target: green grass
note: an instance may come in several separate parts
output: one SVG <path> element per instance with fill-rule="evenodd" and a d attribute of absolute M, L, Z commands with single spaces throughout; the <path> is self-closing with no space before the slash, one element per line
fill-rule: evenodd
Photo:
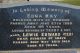
<path fill-rule="evenodd" d="M 61 1 L 56 1 L 59 2 L 66 3 L 74 5 L 79 5 L 80 7 L 80 0 L 65 0 Z M 51 0 L 51 1 L 52 1 L 53 0 Z"/>

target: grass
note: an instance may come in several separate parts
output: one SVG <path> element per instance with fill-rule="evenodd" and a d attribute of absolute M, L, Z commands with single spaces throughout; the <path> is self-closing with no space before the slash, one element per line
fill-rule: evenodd
<path fill-rule="evenodd" d="M 55 1 L 57 2 L 61 2 L 70 4 L 75 5 L 76 5 L 80 6 L 80 0 L 61 0 L 59 1 Z M 50 0 L 53 1 L 55 0 Z"/>

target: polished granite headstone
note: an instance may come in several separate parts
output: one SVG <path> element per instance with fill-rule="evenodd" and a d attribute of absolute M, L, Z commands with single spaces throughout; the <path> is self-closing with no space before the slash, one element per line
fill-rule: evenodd
<path fill-rule="evenodd" d="M 29 4 L 18 6 L 9 7 L 5 8 L 6 7 L 0 8 L 0 50 L 24 50 L 29 49 L 27 50 L 34 49 L 58 49 L 73 48 L 80 48 L 80 9 L 69 7 L 57 5 L 49 4 L 48 5 L 43 3 L 41 4 L 36 5 L 38 4 L 36 4 L 32 5 L 34 4 Z"/>

